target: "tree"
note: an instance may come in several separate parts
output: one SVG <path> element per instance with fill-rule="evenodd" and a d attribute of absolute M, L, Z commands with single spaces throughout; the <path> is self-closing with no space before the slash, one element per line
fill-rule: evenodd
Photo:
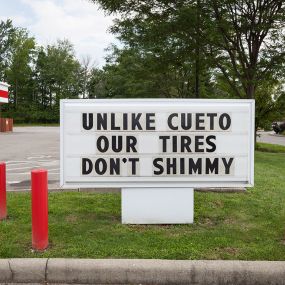
<path fill-rule="evenodd" d="M 18 103 L 25 104 L 32 100 L 33 88 L 32 78 L 33 74 L 31 63 L 34 57 L 35 53 L 35 42 L 34 38 L 29 36 L 27 31 L 24 29 L 17 28 L 19 29 L 14 30 L 13 41 L 9 47 L 11 52 L 10 60 L 7 62 L 8 66 L 5 71 L 5 76 L 7 80 L 11 86 L 10 91 L 10 101 L 13 105 L 13 109 L 17 109 Z"/>
<path fill-rule="evenodd" d="M 114 47 L 110 49 L 111 53 L 107 58 L 107 63 L 104 68 L 105 84 L 105 89 L 107 93 L 107 96 L 118 97 L 153 97 L 182 98 L 194 96 L 195 90 L 191 84 L 195 80 L 195 76 L 192 72 L 191 63 L 186 62 L 180 65 L 171 62 L 166 57 L 158 58 L 154 57 L 152 53 L 146 52 L 137 47 L 120 49 Z M 205 93 L 211 88 L 211 84 L 209 83 L 206 91 L 202 88 L 202 92 Z M 203 80 L 209 82 L 210 76 L 203 78 Z M 203 84 L 203 88 L 205 88 L 206 84 Z"/>
<path fill-rule="evenodd" d="M 237 97 L 244 98 L 254 99 L 258 88 L 265 80 L 277 79 L 280 75 L 281 70 L 284 68 L 285 50 L 285 39 L 283 34 L 284 30 L 285 18 L 284 10 L 285 6 L 284 1 L 279 1 L 257 0 L 253 1 L 235 0 L 214 0 L 205 2 L 211 9 L 209 13 L 211 19 L 208 29 L 210 37 L 208 45 L 212 60 L 221 71 Z"/>
<path fill-rule="evenodd" d="M 76 58 L 72 45 L 68 40 L 59 41 L 56 43 L 45 47 L 39 46 L 36 48 L 35 38 L 31 37 L 26 29 L 19 28 L 15 28 L 10 20 L 6 22 L 0 22 L 0 79 L 3 79 L 11 85 L 10 90 L 10 102 L 3 107 L 3 112 L 6 116 L 13 117 L 16 122 L 58 122 L 59 118 L 59 100 L 65 98 L 82 98 L 86 94 L 89 81 L 91 67 L 88 61 L 83 62 L 82 66 Z"/>
<path fill-rule="evenodd" d="M 205 80 L 208 76 L 211 67 L 208 60 L 201 53 L 201 47 L 204 43 L 204 38 L 200 35 L 204 24 L 201 15 L 201 5 L 200 0 L 196 1 L 131 1 L 133 0 L 123 1 L 102 0 L 100 1 L 93 1 L 100 3 L 104 9 L 110 13 L 120 13 L 120 18 L 116 20 L 115 25 L 111 28 L 112 32 L 118 35 L 120 40 L 124 43 L 127 49 L 137 49 L 148 59 L 152 56 L 152 63 L 160 68 L 162 74 L 177 71 L 176 74 L 180 76 L 180 89 L 185 91 L 179 94 L 182 97 L 203 97 L 208 96 L 203 91 L 207 90 L 209 81 Z M 188 75 L 187 79 L 184 75 Z"/>
<path fill-rule="evenodd" d="M 2 21 L 0 21 L 0 81 L 4 80 L 5 72 L 6 67 L 7 69 L 8 63 L 11 59 L 11 54 L 12 52 L 11 47 L 14 39 L 15 29 L 12 24 L 12 20 L 7 20 L 6 22 Z"/>
<path fill-rule="evenodd" d="M 267 82 L 267 81 L 262 84 L 264 85 L 256 91 L 256 106 L 257 104 L 256 111 L 257 115 L 256 116 L 256 125 L 263 128 L 267 129 L 271 129 L 272 122 L 276 121 L 280 121 L 285 119 L 285 94 L 282 84 L 278 82 Z"/>
<path fill-rule="evenodd" d="M 100 98 L 105 98 L 109 96 L 108 91 L 106 85 L 106 74 L 104 71 L 104 70 L 93 67 L 90 72 L 90 75 L 88 79 L 87 86 L 87 91 L 88 97 L 89 99 Z"/>
<path fill-rule="evenodd" d="M 133 0 L 92 0 L 101 4 L 102 8 L 109 13 L 116 13 L 120 15 L 112 29 L 124 43 L 145 52 L 149 52 L 159 59 L 165 59 L 177 66 L 187 63 L 191 74 L 195 74 L 195 94 L 199 93 L 200 80 L 201 74 L 210 72 L 210 78 L 215 82 L 217 89 L 212 95 L 226 97 L 256 99 L 257 110 L 257 119 L 262 115 L 261 111 L 266 102 L 272 101 L 270 92 L 275 90 L 275 86 L 280 84 L 284 78 L 285 40 L 284 34 L 285 14 L 285 2 L 281 0 L 198 0 L 194 1 L 166 0 L 139 1 Z M 266 85 L 266 93 L 261 89 Z"/>
<path fill-rule="evenodd" d="M 40 47 L 38 51 L 38 55 L 35 66 L 35 98 L 34 102 L 37 107 L 35 108 L 42 111 L 37 112 L 37 118 L 33 119 L 46 122 L 58 122 L 59 118 L 59 105 L 60 99 L 69 98 L 79 98 L 83 92 L 83 71 L 79 62 L 75 57 L 73 46 L 69 41 L 65 40 L 62 41 L 58 40 L 57 44 L 49 45 L 46 47 Z"/>
<path fill-rule="evenodd" d="M 89 82 L 91 79 L 92 74 L 94 70 L 97 70 L 94 67 L 94 63 L 92 60 L 91 56 L 87 55 L 88 56 L 84 56 L 81 61 L 82 71 L 82 86 L 83 90 L 82 91 L 83 95 L 82 96 L 84 100 L 84 98 L 88 98 L 90 97 L 89 90 Z"/>

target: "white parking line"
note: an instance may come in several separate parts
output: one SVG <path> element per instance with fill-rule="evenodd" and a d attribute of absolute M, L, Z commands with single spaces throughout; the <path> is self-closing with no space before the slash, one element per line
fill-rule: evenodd
<path fill-rule="evenodd" d="M 34 167 L 32 166 L 27 166 L 27 167 L 13 168 L 7 168 L 7 171 L 19 170 L 24 169 L 31 169 Z"/>
<path fill-rule="evenodd" d="M 34 163 L 31 161 L 6 161 L 7 166 L 8 165 L 15 164 L 21 164 L 30 163 Z"/>
<path fill-rule="evenodd" d="M 50 158 L 53 156 L 47 155 L 40 155 L 36 156 L 32 156 L 26 158 L 29 160 L 38 159 Z"/>

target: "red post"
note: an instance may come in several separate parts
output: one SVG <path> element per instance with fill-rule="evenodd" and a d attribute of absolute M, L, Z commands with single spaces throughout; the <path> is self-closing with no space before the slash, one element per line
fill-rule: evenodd
<path fill-rule="evenodd" d="M 0 220 L 6 219 L 7 217 L 7 210 L 6 193 L 6 164 L 2 162 L 0 164 Z"/>
<path fill-rule="evenodd" d="M 31 177 L 32 199 L 32 247 L 37 250 L 45 250 L 48 246 L 48 187 L 47 170 L 43 169 L 40 169 L 31 171 Z"/>

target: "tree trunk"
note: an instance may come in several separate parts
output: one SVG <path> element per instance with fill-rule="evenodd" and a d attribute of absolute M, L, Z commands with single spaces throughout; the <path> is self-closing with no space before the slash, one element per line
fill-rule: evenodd
<path fill-rule="evenodd" d="M 255 97 L 255 87 L 253 83 L 249 83 L 246 90 L 246 94 L 248 99 L 254 99 Z"/>
<path fill-rule="evenodd" d="M 15 82 L 15 86 L 14 101 L 14 109 L 16 110 L 17 109 L 17 105 L 18 93 L 18 82 L 17 78 Z"/>
<path fill-rule="evenodd" d="M 195 97 L 198 98 L 200 97 L 200 0 L 197 0 L 196 17 L 197 15 L 196 32 L 196 38 L 195 57 Z"/>

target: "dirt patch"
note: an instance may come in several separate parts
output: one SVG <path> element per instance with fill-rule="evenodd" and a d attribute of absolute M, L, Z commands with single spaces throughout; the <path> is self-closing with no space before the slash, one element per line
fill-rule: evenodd
<path fill-rule="evenodd" d="M 215 206 L 216 207 L 220 208 L 224 207 L 224 202 L 219 200 L 215 201 L 213 201 L 213 203 Z"/>
<path fill-rule="evenodd" d="M 78 221 L 78 220 L 77 216 L 76 216 L 72 214 L 70 216 L 69 214 L 66 218 L 66 221 L 69 223 L 74 223 Z"/>
<path fill-rule="evenodd" d="M 204 220 L 199 221 L 199 225 L 211 227 L 211 226 L 215 226 L 217 223 L 218 222 L 214 220 L 216 219 L 206 218 L 202 219 Z"/>
<path fill-rule="evenodd" d="M 237 224 L 237 220 L 232 218 L 227 218 L 224 220 L 224 224 L 230 225 L 234 225 Z"/>
<path fill-rule="evenodd" d="M 215 250 L 217 254 L 218 252 L 218 256 L 221 257 L 225 254 L 227 255 L 236 256 L 239 254 L 240 250 L 239 248 L 231 247 L 223 247 L 219 248 L 216 248 Z"/>
<path fill-rule="evenodd" d="M 227 247 L 223 248 L 223 251 L 232 255 L 237 255 L 238 252 L 239 254 L 239 249 L 238 248 L 230 247 Z"/>

